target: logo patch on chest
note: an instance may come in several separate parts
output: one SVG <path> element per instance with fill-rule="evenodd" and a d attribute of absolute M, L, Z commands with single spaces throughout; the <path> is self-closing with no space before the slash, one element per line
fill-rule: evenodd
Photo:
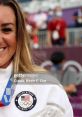
<path fill-rule="evenodd" d="M 31 92 L 27 91 L 23 91 L 21 92 L 17 95 L 15 99 L 15 103 L 16 107 L 22 111 L 28 111 L 32 109 L 32 107 L 33 109 L 36 104 L 37 100 L 37 99 L 35 95 Z"/>

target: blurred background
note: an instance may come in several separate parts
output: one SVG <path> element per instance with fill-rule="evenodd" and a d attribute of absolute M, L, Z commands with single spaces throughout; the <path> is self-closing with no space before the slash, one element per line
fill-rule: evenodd
<path fill-rule="evenodd" d="M 61 75 L 64 80 L 60 81 L 65 87 L 66 85 L 65 89 L 69 97 L 71 103 L 73 107 L 74 113 L 74 117 L 82 117 L 82 0 L 36 0 L 17 0 L 21 8 L 22 8 L 25 20 L 27 32 L 29 34 L 30 40 L 30 44 L 32 48 L 32 52 L 33 58 L 35 63 L 40 66 L 45 68 L 45 69 L 49 70 L 50 73 L 54 72 L 54 76 L 57 76 L 57 73 Z M 55 67 L 55 70 L 52 70 L 53 66 Z M 65 74 L 65 77 L 62 76 L 62 74 Z M 64 53 L 62 54 L 58 54 L 56 53 Z M 58 61 L 62 61 L 60 62 L 58 64 Z M 52 59 L 52 55 L 54 55 L 53 57 Z M 63 63 L 63 65 L 60 64 Z M 51 60 L 54 59 L 53 61 Z M 62 57 L 63 55 L 63 59 Z M 55 62 L 56 60 L 56 64 Z M 63 83 L 64 81 L 64 85 Z"/>

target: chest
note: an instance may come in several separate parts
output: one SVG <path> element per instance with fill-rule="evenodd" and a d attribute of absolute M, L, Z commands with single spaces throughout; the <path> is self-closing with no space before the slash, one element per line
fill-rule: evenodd
<path fill-rule="evenodd" d="M 14 116 L 18 115 L 18 117 L 22 117 L 24 116 L 31 117 L 33 114 L 38 112 L 42 110 L 45 106 L 47 102 L 50 89 L 48 85 L 48 87 L 44 86 L 40 86 L 36 85 L 38 86 L 24 85 L 18 85 L 17 87 L 16 85 L 15 91 L 13 97 L 11 101 L 11 104 L 3 109 L 3 107 L 0 111 L 0 113 L 1 117 L 4 117 L 6 114 L 6 117 L 9 117 L 12 112 L 12 117 L 16 117 Z"/>

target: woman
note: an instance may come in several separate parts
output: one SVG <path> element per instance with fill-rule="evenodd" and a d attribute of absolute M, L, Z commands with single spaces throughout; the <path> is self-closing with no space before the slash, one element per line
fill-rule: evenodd
<path fill-rule="evenodd" d="M 33 61 L 32 61 L 29 49 L 30 48 L 29 39 L 26 29 L 23 16 L 21 11 L 16 1 L 14 0 L 0 0 L 0 80 L 0 117 L 10 117 L 10 115 L 13 117 L 17 116 L 20 117 L 44 117 L 42 116 L 49 117 L 73 117 L 72 109 L 66 94 L 63 89 L 61 85 L 56 82 L 53 84 L 48 85 L 34 84 L 33 85 L 29 84 L 16 84 L 15 87 L 12 83 L 13 75 L 15 73 L 37 73 L 41 71 L 42 73 L 42 70 L 34 65 L 33 66 Z M 47 77 L 51 78 L 52 77 L 48 75 L 45 77 Z M 43 78 L 44 80 L 45 76 L 46 75 L 42 75 Z"/>

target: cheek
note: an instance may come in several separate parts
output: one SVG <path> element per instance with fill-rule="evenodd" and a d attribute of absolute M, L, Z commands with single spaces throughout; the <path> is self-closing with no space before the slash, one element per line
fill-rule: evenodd
<path fill-rule="evenodd" d="M 17 41 L 16 40 L 16 34 L 12 34 L 8 36 L 7 37 L 7 43 L 9 47 L 15 50 L 16 50 Z"/>

